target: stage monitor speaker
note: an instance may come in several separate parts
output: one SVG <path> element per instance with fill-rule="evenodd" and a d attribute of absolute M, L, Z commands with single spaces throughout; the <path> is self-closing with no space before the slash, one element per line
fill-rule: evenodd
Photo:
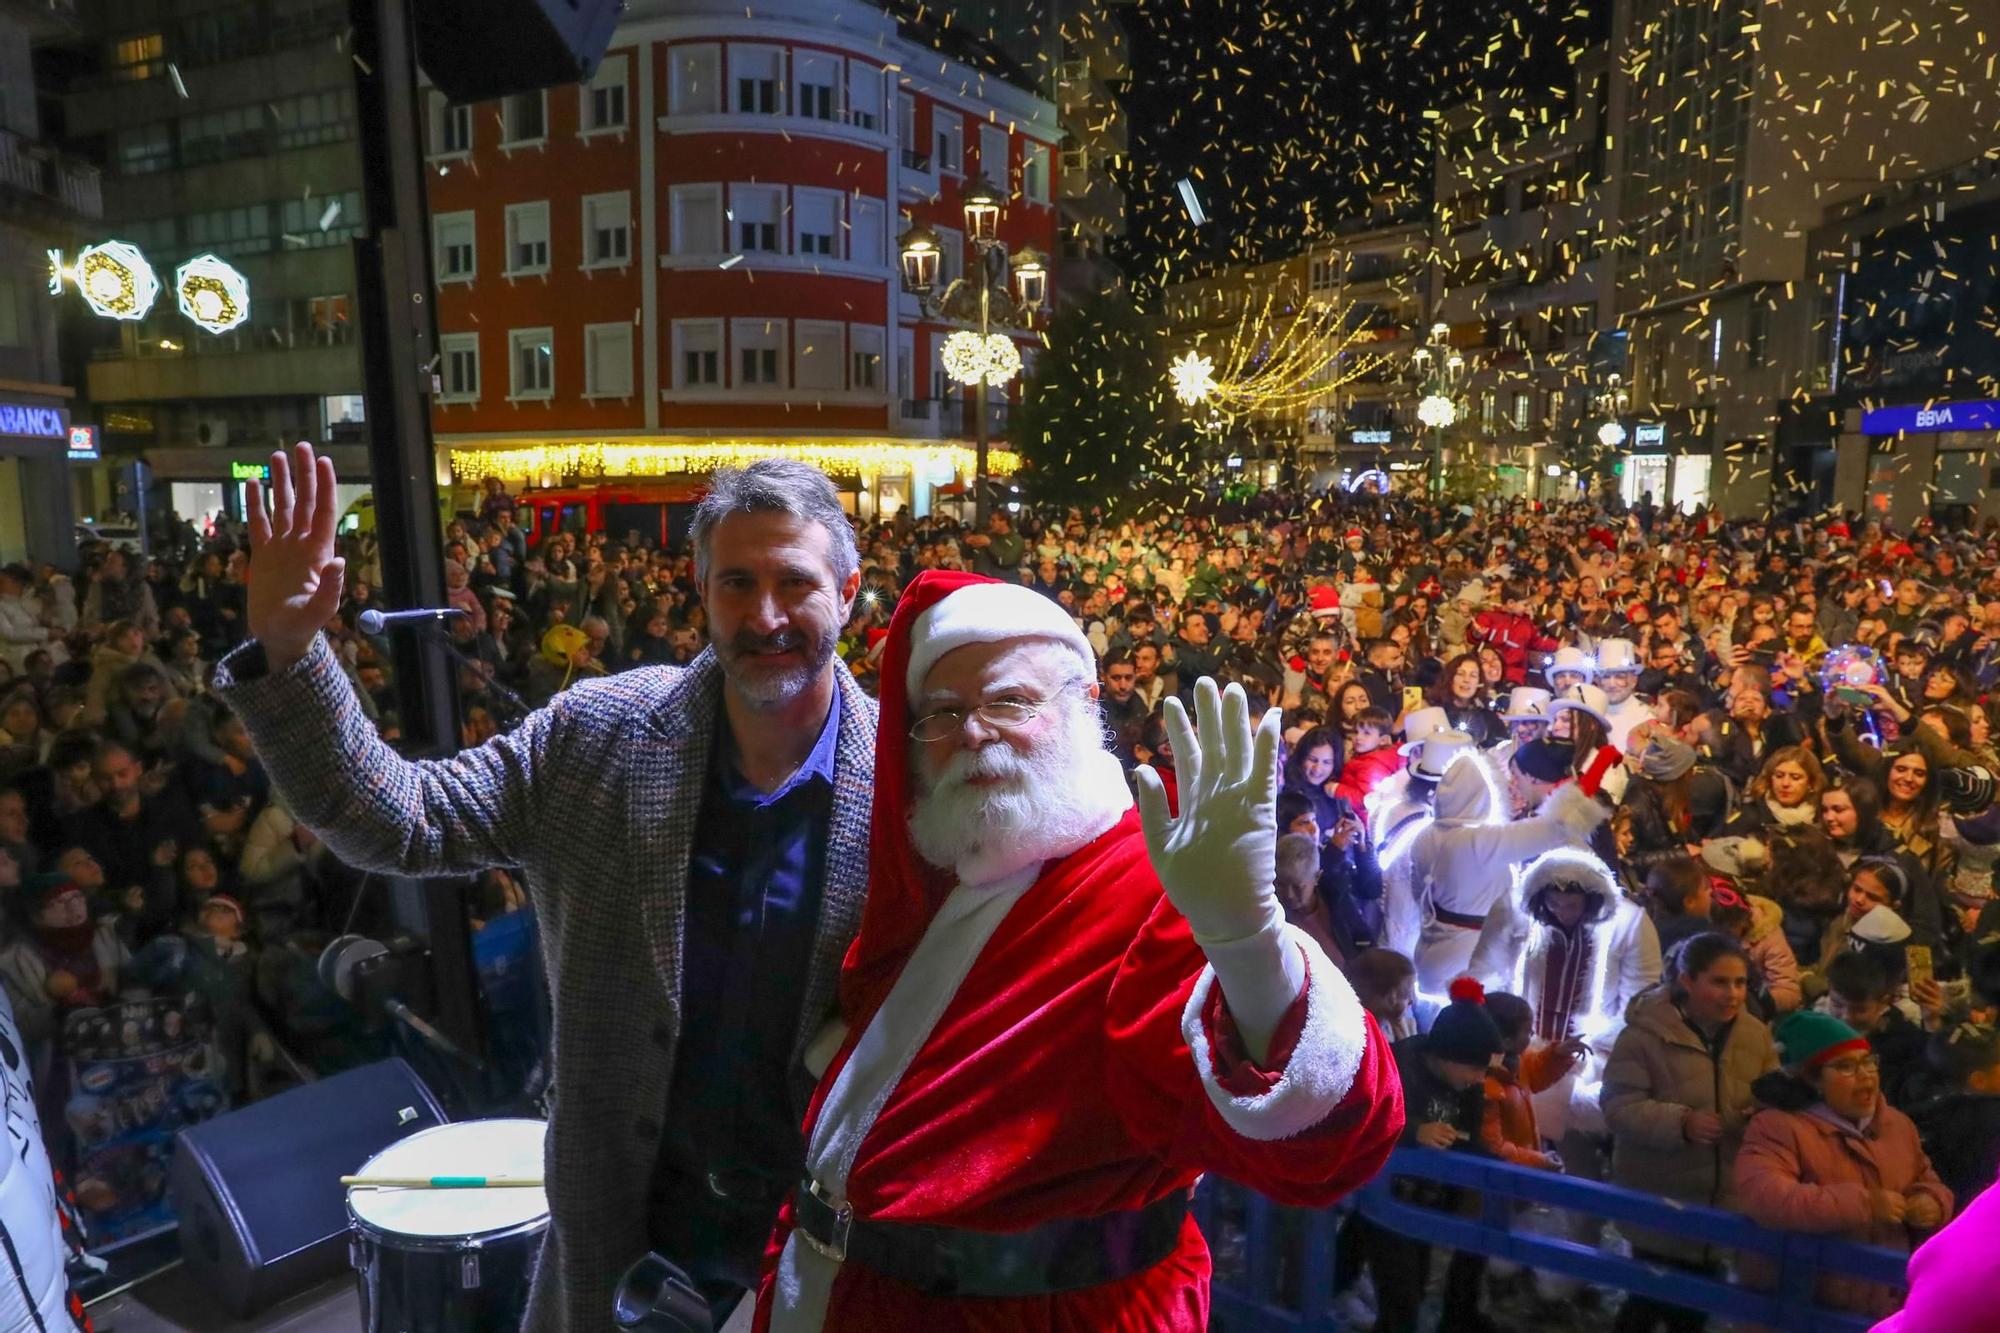
<path fill-rule="evenodd" d="M 621 0 L 413 0 L 418 63 L 426 75 L 454 103 L 468 103 L 586 80 L 595 73 L 626 5 Z"/>
<path fill-rule="evenodd" d="M 398 1058 L 363 1066 L 291 1090 L 179 1132 L 169 1183 L 186 1267 L 206 1291 L 235 1316 L 244 1319 L 275 1302 L 340 1274 L 348 1266 L 346 1190 L 337 1182 L 393 1142 L 448 1120 L 441 1106 L 407 1063 Z"/>

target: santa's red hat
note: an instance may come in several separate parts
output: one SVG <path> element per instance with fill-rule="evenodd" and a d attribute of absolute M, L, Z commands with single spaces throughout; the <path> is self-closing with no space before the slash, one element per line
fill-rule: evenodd
<path fill-rule="evenodd" d="M 908 755 L 913 701 L 931 667 L 950 650 L 970 644 L 1039 637 L 1075 651 L 1095 679 L 1095 657 L 1077 624 L 1058 604 L 1022 586 L 959 571 L 922 571 L 904 591 L 892 617 L 881 661 L 875 787 L 871 818 L 869 891 L 858 936 L 845 958 L 840 984 L 843 1016 L 850 1025 L 865 1023 L 885 997 L 953 883 L 951 874 L 930 866 L 912 850 L 907 823 L 912 786 Z"/>

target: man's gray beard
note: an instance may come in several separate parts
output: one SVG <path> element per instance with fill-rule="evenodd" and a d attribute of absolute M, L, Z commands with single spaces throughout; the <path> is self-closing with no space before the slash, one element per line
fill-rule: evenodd
<path fill-rule="evenodd" d="M 1620 705 L 1633 697 L 1636 692 L 1637 676 L 1633 676 L 1628 687 L 1615 687 L 1605 682 L 1605 678 L 1599 677 L 1600 687 L 1604 689 L 1606 694 L 1608 703 L 1614 706 Z M 1616 692 L 1616 688 L 1623 688 L 1622 696 Z"/>
<path fill-rule="evenodd" d="M 1098 802 L 1075 800 L 1077 785 L 1095 780 L 1086 761 L 1103 749 L 1094 701 L 1079 692 L 1067 690 L 1058 706 L 1063 725 L 1045 734 L 1026 756 L 1002 740 L 954 755 L 943 775 L 920 779 L 908 822 L 913 848 L 927 863 L 957 872 L 962 883 L 990 883 L 1024 867 L 1072 853 L 1104 830 L 1104 813 Z M 982 788 L 966 785 L 972 777 L 999 777 L 1003 780 Z M 913 753 L 913 772 L 922 775 L 922 755 Z"/>
<path fill-rule="evenodd" d="M 756 708 L 771 709 L 782 707 L 812 688 L 831 660 L 837 645 L 833 635 L 828 634 L 815 639 L 807 639 L 804 645 L 809 651 L 805 662 L 798 667 L 780 670 L 743 666 L 747 650 L 719 641 L 715 645 L 718 659 L 728 681 L 747 702 Z"/>

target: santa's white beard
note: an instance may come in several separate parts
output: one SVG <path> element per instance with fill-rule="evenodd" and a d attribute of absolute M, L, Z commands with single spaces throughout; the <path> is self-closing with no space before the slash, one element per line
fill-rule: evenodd
<path fill-rule="evenodd" d="M 1094 702 L 1079 694 L 1061 703 L 1063 718 L 1025 755 L 1003 740 L 955 754 L 942 773 L 921 781 L 908 819 L 912 846 L 930 864 L 954 870 L 963 885 L 992 884 L 1028 867 L 1072 853 L 1104 833 L 1131 802 L 1115 758 L 1102 747 Z M 913 756 L 913 771 L 922 774 L 922 755 Z M 995 780 L 982 785 L 969 785 L 974 778 Z"/>

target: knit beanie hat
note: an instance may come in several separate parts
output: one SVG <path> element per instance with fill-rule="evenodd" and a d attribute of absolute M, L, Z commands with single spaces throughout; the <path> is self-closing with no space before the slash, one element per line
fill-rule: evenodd
<path fill-rule="evenodd" d="M 1503 1047 L 1499 1029 L 1485 1007 L 1483 987 L 1475 978 L 1459 977 L 1449 988 L 1451 1001 L 1436 1017 L 1426 1038 L 1425 1052 L 1440 1059 L 1475 1066 L 1486 1066 Z"/>
<path fill-rule="evenodd" d="M 1780 1021 L 1772 1032 L 1786 1067 L 1799 1072 L 1811 1071 L 1844 1054 L 1869 1051 L 1869 1043 L 1845 1023 L 1827 1014 L 1803 1009 L 1793 1011 Z"/>
<path fill-rule="evenodd" d="M 62 892 L 72 890 L 81 892 L 80 888 L 69 875 L 57 870 L 48 870 L 29 876 L 23 883 L 20 890 L 22 908 L 31 917 L 40 911 Z"/>
<path fill-rule="evenodd" d="M 1649 739 L 1640 757 L 1641 774 L 1649 779 L 1657 781 L 1673 781 L 1690 770 L 1696 762 L 1696 754 L 1693 748 L 1676 737 L 1656 731 Z"/>

